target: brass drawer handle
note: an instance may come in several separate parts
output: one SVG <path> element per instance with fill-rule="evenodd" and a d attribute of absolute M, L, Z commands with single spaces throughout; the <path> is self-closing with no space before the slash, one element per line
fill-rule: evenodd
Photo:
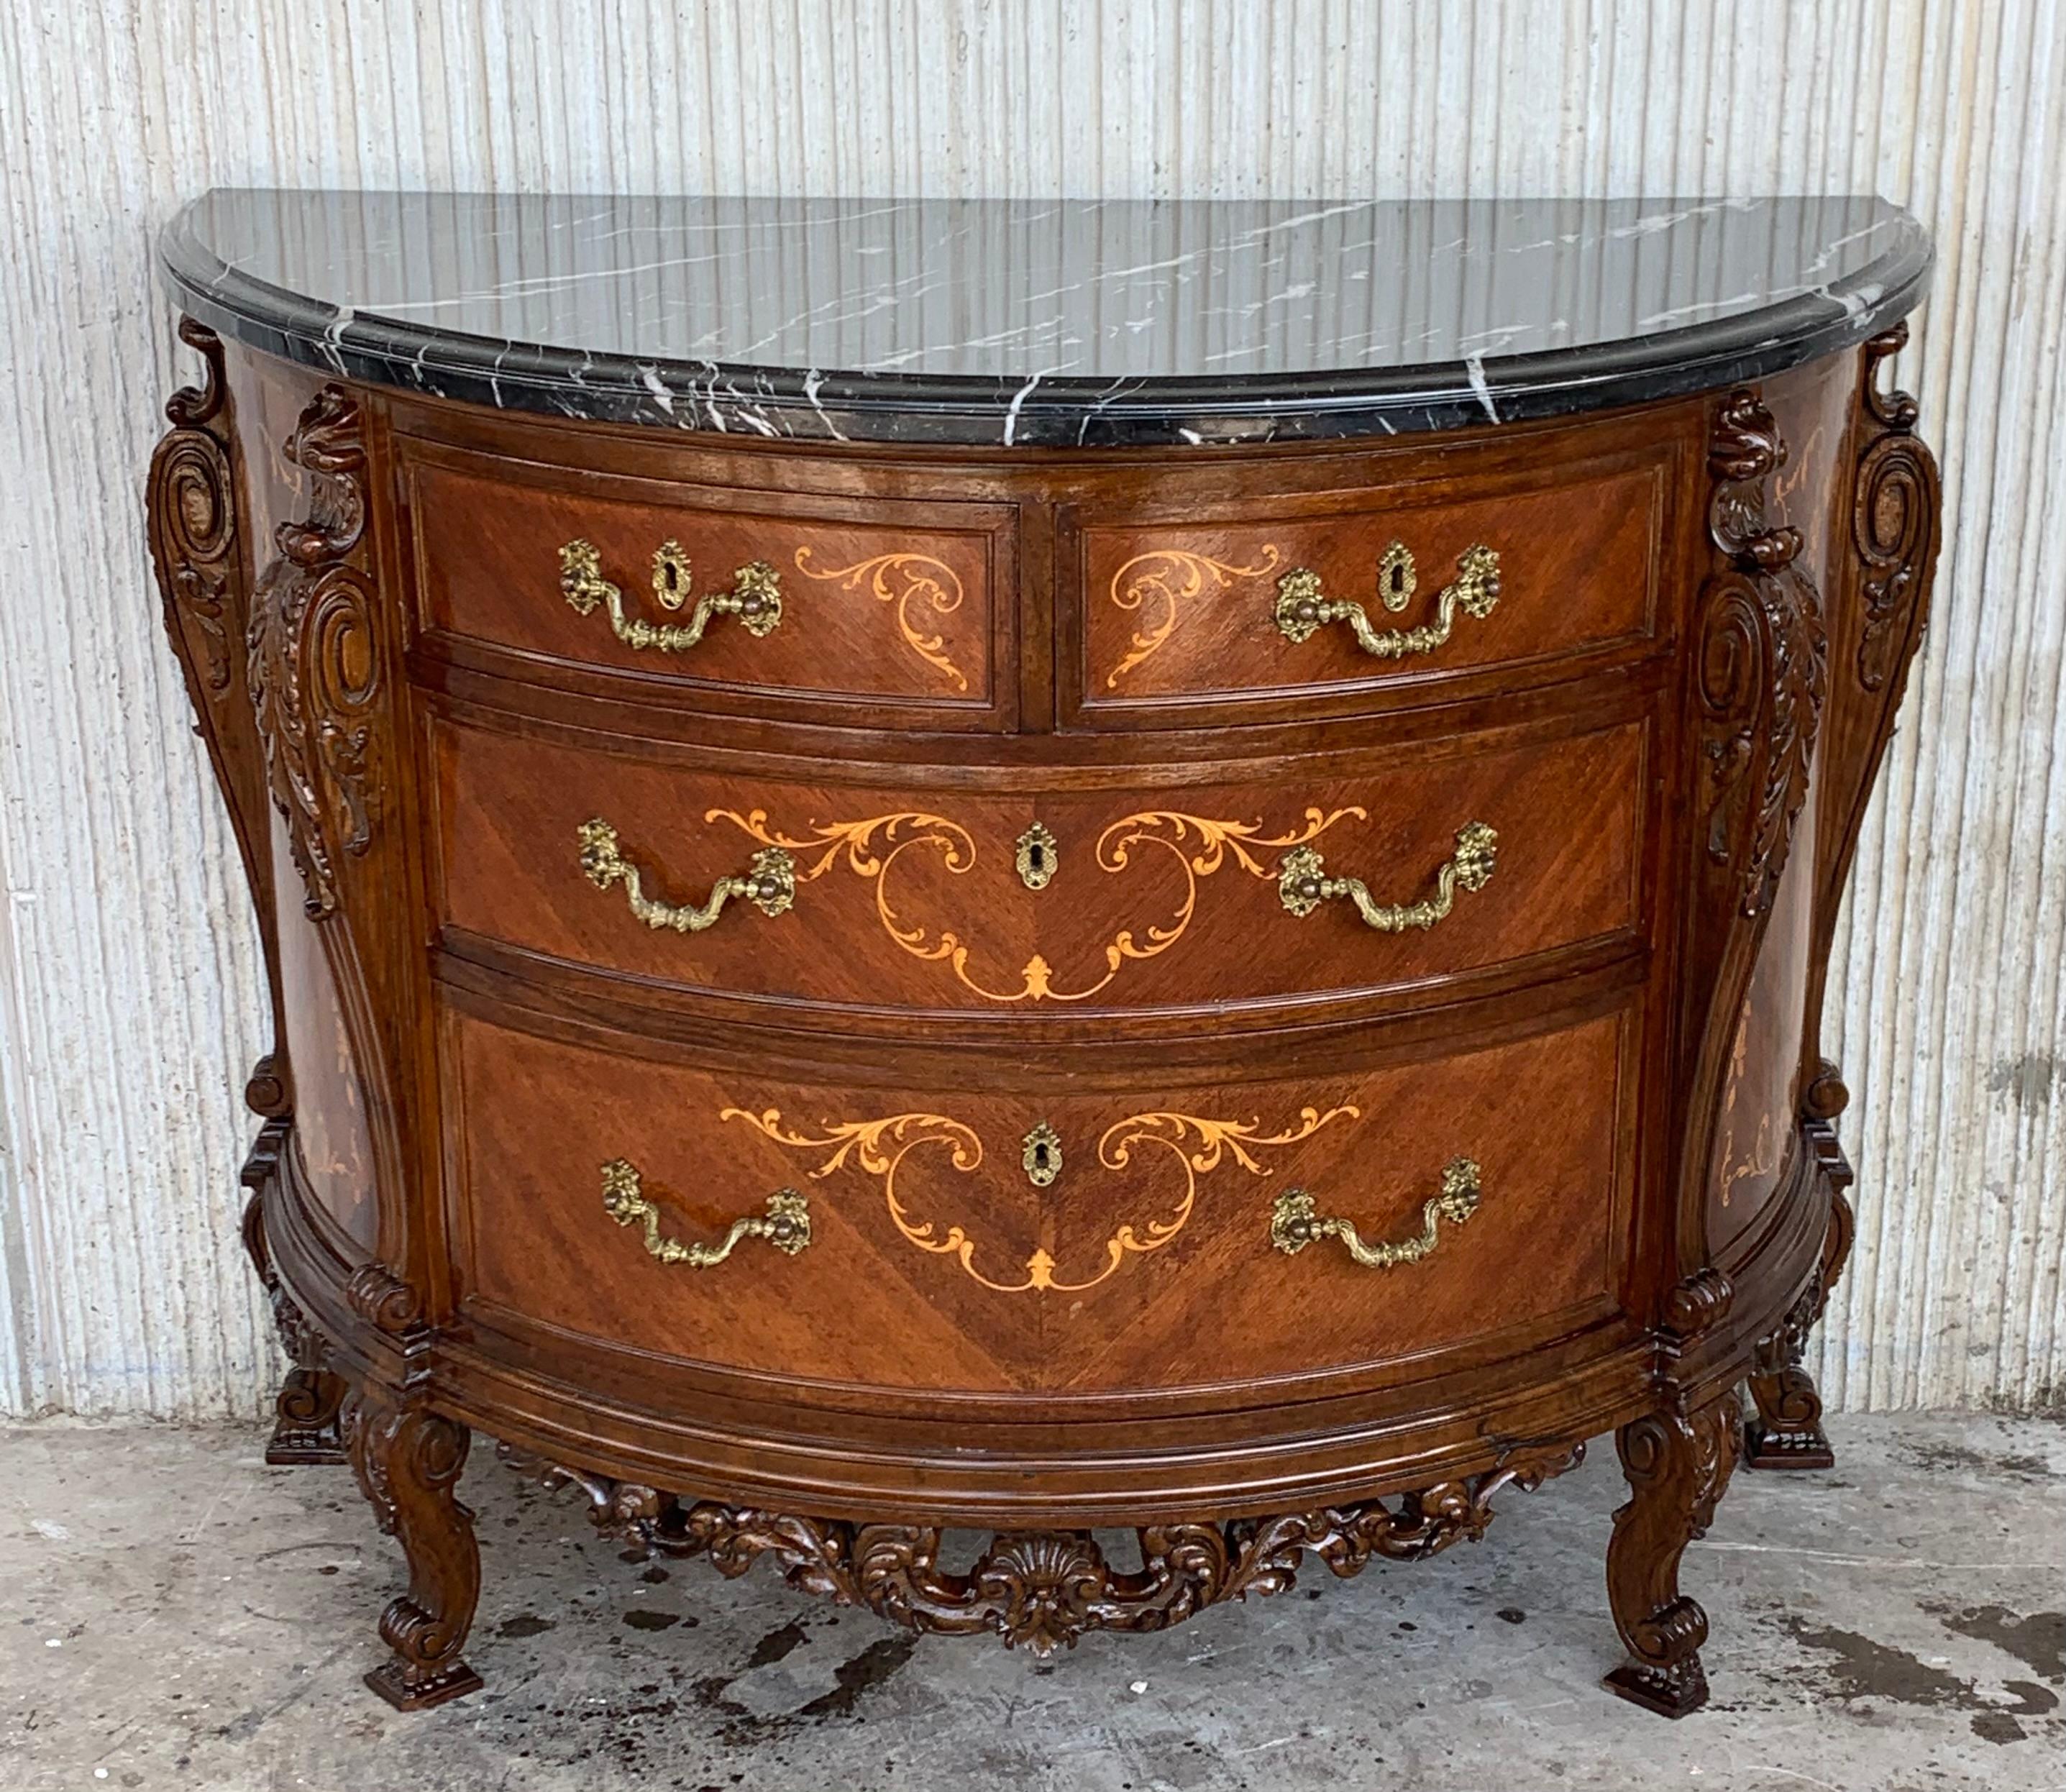
<path fill-rule="evenodd" d="M 1294 1255 L 1322 1238 L 1339 1238 L 1355 1263 L 1368 1268 L 1383 1269 L 1422 1260 L 1436 1248 L 1438 1221 L 1447 1220 L 1454 1226 L 1465 1223 L 1479 1205 L 1481 1170 L 1476 1161 L 1458 1158 L 1443 1171 L 1440 1192 L 1424 1203 L 1420 1232 L 1404 1239 L 1373 1245 L 1365 1243 L 1347 1219 L 1318 1214 L 1311 1193 L 1300 1187 L 1285 1190 L 1273 1203 L 1270 1238 L 1276 1250 Z"/>
<path fill-rule="evenodd" d="M 1373 624 L 1363 605 L 1352 599 L 1329 599 L 1323 595 L 1320 574 L 1305 567 L 1294 568 L 1279 578 L 1273 615 L 1281 633 L 1294 643 L 1302 643 L 1323 626 L 1346 620 L 1363 651 L 1380 659 L 1399 659 L 1434 651 L 1449 640 L 1458 608 L 1476 619 L 1484 619 L 1496 606 L 1500 593 L 1499 554 L 1479 543 L 1470 547 L 1459 557 L 1457 578 L 1439 594 L 1435 620 L 1410 629 L 1380 629 Z M 1418 586 L 1413 556 L 1402 541 L 1393 541 L 1378 563 L 1377 592 L 1384 608 L 1395 613 L 1404 609 Z"/>
<path fill-rule="evenodd" d="M 577 538 L 560 549 L 560 588 L 569 606 L 583 617 L 605 605 L 616 638 L 635 651 L 683 651 L 699 643 L 713 615 L 736 615 L 743 627 L 756 638 L 765 637 L 781 622 L 783 611 L 779 574 L 767 562 L 755 561 L 736 569 L 733 590 L 705 593 L 696 598 L 686 623 L 657 625 L 627 614 L 620 587 L 601 577 L 599 550 L 589 541 Z M 664 541 L 653 555 L 651 582 L 654 598 L 665 610 L 679 610 L 689 601 L 692 580 L 689 560 L 678 541 Z"/>
<path fill-rule="evenodd" d="M 796 883 L 794 858 L 781 848 L 768 848 L 752 855 L 747 874 L 719 878 L 705 903 L 675 905 L 649 898 L 643 892 L 638 868 L 622 854 L 615 828 L 599 817 L 582 824 L 577 831 L 581 870 L 599 890 L 606 890 L 619 882 L 625 883 L 630 912 L 651 928 L 669 927 L 680 932 L 699 932 L 711 926 L 731 898 L 744 898 L 771 918 L 788 911 L 793 905 Z"/>
<path fill-rule="evenodd" d="M 1456 890 L 1475 893 L 1486 886 L 1496 866 L 1497 833 L 1489 825 L 1473 821 L 1456 831 L 1454 855 L 1437 870 L 1435 894 L 1416 902 L 1392 906 L 1379 905 L 1361 879 L 1326 876 L 1323 856 L 1313 846 L 1302 846 L 1288 854 L 1280 866 L 1279 890 L 1282 907 L 1295 916 L 1310 915 L 1323 902 L 1347 897 L 1371 927 L 1386 933 L 1430 928 L 1451 914 Z"/>
<path fill-rule="evenodd" d="M 664 1236 L 660 1230 L 660 1210 L 642 1195 L 640 1172 L 626 1159 L 615 1158 L 601 1166 L 605 1212 L 620 1226 L 642 1225 L 645 1251 L 663 1263 L 679 1263 L 691 1268 L 706 1268 L 723 1262 L 743 1239 L 764 1239 L 777 1250 L 793 1257 L 811 1243 L 812 1233 L 807 1197 L 791 1188 L 783 1188 L 767 1196 L 765 1216 L 744 1215 L 735 1219 L 722 1239 L 715 1244 L 687 1242 Z"/>

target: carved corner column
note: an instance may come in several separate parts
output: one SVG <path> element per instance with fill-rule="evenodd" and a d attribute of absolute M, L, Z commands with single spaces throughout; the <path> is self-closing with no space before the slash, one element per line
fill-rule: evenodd
<path fill-rule="evenodd" d="M 1606 1676 L 1605 1685 L 1624 1698 L 1667 1717 L 1682 1717 L 1707 1702 L 1708 1687 L 1699 1652 L 1708 1634 L 1707 1620 L 1699 1604 L 1679 1591 L 1678 1568 L 1687 1547 L 1705 1534 L 1733 1470 L 1742 1426 L 1741 1402 L 1732 1389 L 1690 1411 L 1681 1401 L 1631 1422 L 1617 1433 L 1617 1446 L 1632 1497 L 1615 1514 L 1607 1564 L 1608 1590 L 1615 1622 L 1630 1660 Z"/>
<path fill-rule="evenodd" d="M 252 617 L 251 554 L 222 343 L 215 332 L 188 318 L 179 323 L 179 338 L 203 357 L 204 384 L 175 391 L 164 408 L 170 427 L 154 451 L 145 489 L 149 541 L 167 633 L 183 672 L 190 703 L 236 837 L 258 922 L 268 979 L 273 1044 L 251 1069 L 244 1092 L 247 1106 L 265 1120 L 241 1176 L 249 1193 L 241 1226 L 244 1243 L 271 1306 L 282 1346 L 293 1364 L 276 1401 L 276 1426 L 265 1456 L 273 1464 L 341 1463 L 344 1459 L 338 1417 L 345 1385 L 324 1366 L 328 1347 L 281 1284 L 265 1237 L 263 1206 L 290 1132 L 293 1088 L 286 1051 L 263 756 L 248 687 L 245 645 Z"/>
<path fill-rule="evenodd" d="M 252 1068 L 244 1093 L 249 1109 L 268 1120 L 288 1118 L 293 1093 L 285 1048 L 262 755 L 245 682 L 244 644 L 251 612 L 252 547 L 241 504 L 241 469 L 221 338 L 191 318 L 180 320 L 179 338 L 203 356 L 205 383 L 176 391 L 164 406 L 170 428 L 154 450 L 145 489 L 149 541 L 167 634 L 183 671 L 195 720 L 232 822 L 257 918 L 268 975 L 274 1043 Z"/>
<path fill-rule="evenodd" d="M 1914 432 L 1920 409 L 1909 394 L 1878 386 L 1881 367 L 1907 344 L 1905 322 L 1863 344 L 1852 436 L 1854 449 L 1848 517 L 1849 577 L 1829 617 L 1833 667 L 1821 777 L 1824 795 L 1805 1026 L 1800 1134 L 1831 1210 L 1823 1249 L 1814 1271 L 1777 1330 L 1759 1343 L 1749 1385 L 1758 1415 L 1747 1429 L 1745 1466 L 1764 1470 L 1816 1470 L 1833 1466 L 1818 1389 L 1802 1364 L 1807 1335 L 1820 1320 L 1849 1254 L 1854 1222 L 1847 1193 L 1854 1177 L 1833 1129 L 1849 1097 L 1836 1064 L 1820 1056 L 1818 1043 L 1831 941 L 1865 817 L 1926 622 L 1941 537 L 1941 484 L 1934 457 Z"/>
<path fill-rule="evenodd" d="M 394 1652 L 391 1660 L 364 1676 L 369 1687 L 399 1710 L 424 1709 L 476 1690 L 484 1683 L 460 1654 L 472 1622 L 481 1579 L 472 1511 L 458 1501 L 455 1490 L 471 1446 L 468 1429 L 419 1405 L 395 1400 L 371 1387 L 347 1403 L 346 1432 L 354 1474 L 383 1531 L 397 1538 L 408 1561 L 409 1590 L 393 1600 L 380 1619 L 379 1634 Z"/>

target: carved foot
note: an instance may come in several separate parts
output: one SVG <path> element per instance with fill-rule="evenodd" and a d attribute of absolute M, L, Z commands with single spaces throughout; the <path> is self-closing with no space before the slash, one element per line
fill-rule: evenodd
<path fill-rule="evenodd" d="M 341 1466 L 348 1461 L 342 1428 L 342 1409 L 348 1389 L 342 1377 L 325 1369 L 297 1368 L 290 1370 L 277 1398 L 275 1429 L 265 1452 L 265 1461 L 273 1466 Z"/>
<path fill-rule="evenodd" d="M 329 1346 L 288 1293 L 274 1267 L 265 1233 L 264 1205 L 265 1193 L 277 1177 L 278 1159 L 287 1135 L 288 1122 L 275 1119 L 263 1128 L 244 1170 L 244 1182 L 252 1190 L 242 1220 L 242 1237 L 248 1255 L 267 1293 L 282 1347 L 293 1363 L 276 1401 L 276 1425 L 264 1458 L 273 1466 L 337 1466 L 346 1461 L 339 1414 L 348 1389 L 341 1378 L 325 1368 Z"/>
<path fill-rule="evenodd" d="M 354 1471 L 383 1530 L 399 1538 L 411 1571 L 408 1592 L 394 1599 L 380 1620 L 379 1633 L 395 1652 L 392 1660 L 364 1676 L 371 1689 L 399 1710 L 425 1709 L 477 1689 L 483 1682 L 460 1656 L 474 1615 L 480 1584 L 479 1555 L 470 1512 L 453 1494 L 468 1453 L 471 1436 L 465 1427 L 423 1409 L 391 1406 L 377 1393 L 354 1400 L 347 1408 L 346 1429 Z"/>
<path fill-rule="evenodd" d="M 1758 1416 L 1746 1426 L 1744 1461 L 1749 1468 L 1772 1470 L 1821 1470 L 1834 1466 L 1834 1456 L 1822 1425 L 1823 1405 L 1813 1377 L 1801 1365 L 1809 1334 L 1821 1319 L 1850 1251 L 1853 1228 L 1853 1210 L 1843 1191 L 1851 1174 L 1828 1123 L 1810 1110 L 1803 1132 L 1817 1153 L 1830 1201 L 1829 1218 L 1817 1267 L 1777 1331 L 1759 1344 L 1748 1383 Z M 1812 1095 L 1834 1080 L 1834 1068 L 1825 1061 Z M 1836 1084 L 1834 1097 L 1821 1097 L 1841 1106 L 1841 1085 Z"/>
<path fill-rule="evenodd" d="M 1699 1604 L 1678 1591 L 1678 1567 L 1687 1544 L 1704 1535 L 1734 1466 L 1742 1425 L 1741 1402 L 1733 1390 L 1689 1413 L 1682 1403 L 1634 1421 L 1618 1433 L 1617 1444 L 1632 1498 L 1616 1512 L 1607 1560 L 1608 1590 L 1615 1622 L 1631 1660 L 1605 1677 L 1609 1689 L 1639 1705 L 1675 1719 L 1705 1703 L 1709 1690 L 1698 1652 L 1707 1636 L 1707 1620 Z"/>
<path fill-rule="evenodd" d="M 1771 1372 L 1754 1372 L 1748 1383 L 1758 1416 L 1746 1424 L 1743 1461 L 1746 1467 L 1771 1470 L 1822 1470 L 1833 1466 L 1834 1457 L 1821 1424 L 1822 1403 L 1813 1378 L 1796 1358 Z"/>

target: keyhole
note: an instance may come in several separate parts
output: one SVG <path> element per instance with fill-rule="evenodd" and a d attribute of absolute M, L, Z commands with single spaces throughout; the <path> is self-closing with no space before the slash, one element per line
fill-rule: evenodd
<path fill-rule="evenodd" d="M 1378 594 L 1384 608 L 1395 613 L 1404 608 L 1414 594 L 1418 582 L 1413 556 L 1403 542 L 1395 540 L 1388 545 L 1379 561 L 1377 581 Z"/>
<path fill-rule="evenodd" d="M 1035 1187 L 1044 1188 L 1052 1184 L 1059 1175 L 1063 1160 L 1060 1138 L 1053 1128 L 1043 1121 L 1030 1129 L 1023 1141 L 1023 1166 L 1029 1180 Z"/>
<path fill-rule="evenodd" d="M 672 610 L 682 607 L 687 600 L 691 578 L 687 557 L 679 544 L 671 540 L 662 544 L 654 556 L 652 586 L 656 599 L 665 607 Z"/>
<path fill-rule="evenodd" d="M 1036 874 L 1044 872 L 1046 866 L 1046 856 L 1044 846 L 1037 841 L 1031 845 L 1029 853 L 1029 863 Z"/>

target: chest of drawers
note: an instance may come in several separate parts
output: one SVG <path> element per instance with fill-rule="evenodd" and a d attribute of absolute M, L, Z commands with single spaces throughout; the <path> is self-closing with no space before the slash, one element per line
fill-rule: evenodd
<path fill-rule="evenodd" d="M 719 201 L 563 202 L 221 193 L 183 213 L 164 252 L 206 380 L 175 397 L 148 489 L 166 618 L 243 852 L 268 951 L 276 1044 L 254 1073 L 247 1239 L 292 1356 L 273 1459 L 350 1462 L 411 1567 L 372 1685 L 405 1709 L 463 1693 L 479 1559 L 456 1484 L 477 1429 L 521 1471 L 583 1490 L 603 1531 L 738 1574 L 769 1555 L 793 1583 L 917 1627 L 1051 1649 L 1092 1628 L 1160 1629 L 1210 1605 L 1477 1538 L 1504 1490 L 1537 1486 L 1612 1431 L 1632 1487 L 1606 1550 L 1621 1693 L 1675 1716 L 1701 1702 L 1704 1619 L 1676 1577 L 1736 1466 L 1827 1462 L 1802 1347 L 1849 1247 L 1839 1079 L 1816 1044 L 1830 928 L 1926 609 L 1937 532 L 1935 470 L 1880 374 L 1929 266 L 1913 222 L 1871 200 L 1686 208 L 1060 208 Z M 1456 315 L 1382 297 L 1450 221 L 1464 258 Z M 1238 294 L 1310 262 L 1320 295 L 1288 330 Z M 971 1568 L 950 1568 L 947 1526 L 994 1533 Z M 861 283 L 881 278 L 895 327 L 871 337 Z M 1112 1560 L 1094 1532 L 1135 1529 L 1139 1562 Z"/>

